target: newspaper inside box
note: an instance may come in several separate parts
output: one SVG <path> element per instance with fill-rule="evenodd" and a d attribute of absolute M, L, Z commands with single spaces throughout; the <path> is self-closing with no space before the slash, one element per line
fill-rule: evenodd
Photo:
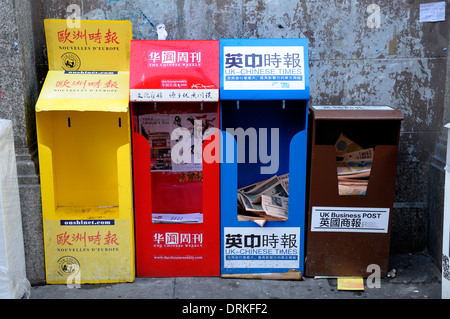
<path fill-rule="evenodd" d="M 367 276 L 367 265 L 374 264 L 380 265 L 382 275 L 387 273 L 390 236 L 390 225 L 395 187 L 398 145 L 402 116 L 401 112 L 387 106 L 310 106 L 310 174 L 308 224 L 305 273 L 308 276 L 324 275 L 333 276 Z"/>
<path fill-rule="evenodd" d="M 309 76 L 306 39 L 221 39 L 221 121 L 220 126 L 222 134 L 221 195 L 221 254 L 221 274 L 266 273 L 286 272 L 292 269 L 303 272 L 306 165 L 307 141 L 307 120 L 309 97 Z"/>
<path fill-rule="evenodd" d="M 36 106 L 37 128 L 42 198 L 47 282 L 51 284 L 117 282 L 134 281 L 134 237 L 132 187 L 130 116 L 128 107 L 129 99 L 129 55 L 132 25 L 128 22 L 104 21 L 81 21 L 80 29 L 67 29 L 66 20 L 45 20 L 49 61 L 50 68 Z M 92 40 L 89 34 L 103 35 Z"/>
<path fill-rule="evenodd" d="M 218 138 L 214 138 L 219 118 L 218 107 L 219 76 L 218 67 L 218 41 L 195 41 L 173 40 L 159 41 L 132 41 L 132 52 L 130 86 L 130 95 L 133 125 L 133 148 L 136 224 L 137 276 L 167 277 L 180 276 L 213 276 L 219 274 L 219 163 L 213 159 L 219 152 Z M 212 161 L 205 159 L 205 154 L 212 155 Z"/>

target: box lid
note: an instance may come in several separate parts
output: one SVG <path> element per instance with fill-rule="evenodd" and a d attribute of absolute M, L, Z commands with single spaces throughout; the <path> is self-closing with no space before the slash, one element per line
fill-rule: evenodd
<path fill-rule="evenodd" d="M 219 40 L 132 40 L 131 44 L 130 81 L 130 101 L 151 101 L 155 102 L 178 101 L 198 102 L 205 101 L 219 101 Z"/>
<path fill-rule="evenodd" d="M 403 120 L 402 112 L 389 106 L 377 105 L 378 106 L 366 105 L 327 105 L 311 106 L 310 104 L 310 109 L 314 118 L 318 120 L 364 120 L 362 119 L 371 120 Z"/>
<path fill-rule="evenodd" d="M 36 111 L 58 111 L 62 110 L 93 111 L 127 112 L 129 100 L 129 68 L 131 33 L 131 23 L 127 21 L 114 21 L 80 20 L 78 26 L 69 26 L 67 20 L 59 19 L 46 19 L 44 22 L 46 35 L 49 69 L 48 73 L 36 105 Z"/>
<path fill-rule="evenodd" d="M 127 112 L 129 105 L 129 72 L 85 72 L 49 71 L 48 73 L 36 105 L 36 111 L 59 111 L 63 110 L 92 111 Z"/>

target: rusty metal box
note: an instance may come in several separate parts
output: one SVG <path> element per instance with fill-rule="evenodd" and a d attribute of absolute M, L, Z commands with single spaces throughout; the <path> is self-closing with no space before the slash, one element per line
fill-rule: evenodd
<path fill-rule="evenodd" d="M 359 276 L 366 277 L 372 273 L 368 271 L 368 266 L 374 264 L 379 266 L 381 276 L 386 276 L 388 269 L 391 223 L 395 186 L 398 146 L 402 116 L 402 112 L 386 106 L 310 106 L 309 143 L 309 199 L 308 208 L 305 271 L 305 276 Z M 354 183 L 367 183 L 363 191 L 349 194 L 341 189 L 344 184 L 342 176 L 338 176 L 338 158 L 341 163 L 364 166 L 368 164 L 365 179 L 359 179 Z M 338 154 L 344 146 L 351 147 L 353 142 L 361 152 Z M 369 158 L 367 150 L 371 152 Z M 355 155 L 362 158 L 355 159 Z"/>

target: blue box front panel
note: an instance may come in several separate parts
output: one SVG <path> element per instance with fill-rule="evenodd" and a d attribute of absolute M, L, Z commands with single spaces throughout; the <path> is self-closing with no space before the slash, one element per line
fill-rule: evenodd
<path fill-rule="evenodd" d="M 221 269 L 222 273 L 257 273 L 286 272 L 290 269 L 296 269 L 303 272 L 305 226 L 306 171 L 307 149 L 307 123 L 308 101 L 302 100 L 284 101 L 276 101 L 239 101 L 239 107 L 236 101 L 221 101 L 221 126 L 222 134 L 221 153 L 223 157 L 221 168 L 221 246 L 222 252 Z M 269 178 L 274 175 L 282 175 L 289 172 L 289 216 L 287 221 L 267 221 L 262 228 L 252 221 L 237 221 L 237 189 Z M 271 152 L 278 152 L 278 165 L 274 165 L 277 169 L 269 174 L 262 173 L 262 168 L 268 168 L 272 163 L 262 163 L 258 153 L 257 163 L 249 163 L 250 142 L 256 143 L 256 149 L 259 154 L 261 141 L 266 144 L 267 153 L 276 159 Z M 244 148 L 238 148 L 237 137 L 226 130 L 236 133 L 237 127 L 246 131 L 253 128 L 257 133 L 258 141 L 247 138 Z M 271 144 L 272 139 L 276 139 L 276 134 L 267 134 L 267 140 L 259 141 L 264 136 L 260 133 L 262 128 L 270 132 L 272 128 L 279 130 L 278 140 Z M 242 151 L 246 155 L 244 163 L 238 163 L 238 158 Z"/>
<path fill-rule="evenodd" d="M 221 152 L 221 274 L 244 273 L 281 273 L 293 269 L 303 272 L 304 262 L 305 215 L 307 148 L 307 127 L 308 105 L 310 96 L 309 79 L 308 39 L 220 39 L 220 48 Z M 238 221 L 237 194 L 238 189 L 269 178 L 275 174 L 279 176 L 289 173 L 289 215 L 287 221 L 267 221 L 262 228 L 252 221 Z M 247 135 L 243 143 L 237 138 L 239 134 Z"/>

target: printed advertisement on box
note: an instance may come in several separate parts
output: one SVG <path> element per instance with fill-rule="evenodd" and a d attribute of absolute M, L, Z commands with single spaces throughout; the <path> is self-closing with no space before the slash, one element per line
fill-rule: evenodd
<path fill-rule="evenodd" d="M 298 268 L 300 256 L 300 227 L 269 227 L 265 228 L 247 227 L 225 227 L 223 235 L 224 237 L 224 268 Z"/>

